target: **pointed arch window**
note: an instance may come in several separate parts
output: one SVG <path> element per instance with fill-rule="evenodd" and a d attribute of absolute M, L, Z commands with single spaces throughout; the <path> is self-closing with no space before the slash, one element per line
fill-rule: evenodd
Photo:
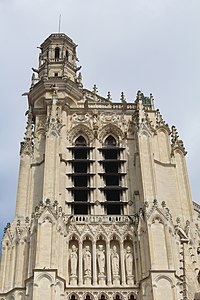
<path fill-rule="evenodd" d="M 136 300 L 135 296 L 132 294 L 129 296 L 129 300 Z"/>
<path fill-rule="evenodd" d="M 99 300 L 106 300 L 106 298 L 104 294 L 101 294 L 101 296 Z"/>
<path fill-rule="evenodd" d="M 127 188 L 123 186 L 123 181 L 122 177 L 126 175 L 125 173 L 122 173 L 122 169 L 125 162 L 125 160 L 121 159 L 121 154 L 124 149 L 119 147 L 116 138 L 110 133 L 105 139 L 103 143 L 103 147 L 99 149 L 102 153 L 102 161 L 100 161 L 103 167 L 103 173 L 100 173 L 101 176 L 103 176 L 104 186 L 99 188 L 104 193 L 105 199 L 105 203 L 106 211 L 108 215 L 117 215 L 121 214 L 123 206 L 125 202 L 121 203 L 124 195 L 124 192 Z"/>
<path fill-rule="evenodd" d="M 87 145 L 86 141 L 84 137 L 80 135 L 75 141 L 75 146 L 77 147 L 78 146 L 82 146 L 80 147 L 84 146 L 88 146 Z"/>
<path fill-rule="evenodd" d="M 121 296 L 118 294 L 116 294 L 114 298 L 114 300 L 121 300 Z"/>
<path fill-rule="evenodd" d="M 105 146 L 112 146 L 112 147 L 117 145 L 116 140 L 112 135 L 109 135 L 105 140 L 105 144 L 104 142 Z"/>
<path fill-rule="evenodd" d="M 90 205 L 91 192 L 94 188 L 90 187 L 90 179 L 93 175 L 90 170 L 90 166 L 93 162 L 93 160 L 90 160 L 90 153 L 91 147 L 88 146 L 88 143 L 84 136 L 78 135 L 74 141 L 74 147 L 71 148 L 72 152 L 72 161 L 71 159 L 72 167 L 72 172 L 71 176 L 72 180 L 72 188 L 71 188 L 73 199 L 74 197 L 73 206 L 73 214 L 80 214 L 84 215 L 89 213 Z"/>

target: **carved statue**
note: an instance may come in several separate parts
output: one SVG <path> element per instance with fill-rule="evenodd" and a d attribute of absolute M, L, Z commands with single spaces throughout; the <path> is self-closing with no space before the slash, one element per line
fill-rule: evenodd
<path fill-rule="evenodd" d="M 105 250 L 103 249 L 103 245 L 99 245 L 97 251 L 97 260 L 99 271 L 99 275 L 104 275 L 105 273 L 105 253 L 104 255 Z"/>
<path fill-rule="evenodd" d="M 119 255 L 118 255 L 116 246 L 114 245 L 111 251 L 111 259 L 112 273 L 113 277 L 115 275 L 119 275 Z"/>
<path fill-rule="evenodd" d="M 84 252 L 83 255 L 83 261 L 84 271 L 84 275 L 92 276 L 91 275 L 91 254 L 89 246 L 85 246 Z"/>
<path fill-rule="evenodd" d="M 75 245 L 72 245 L 71 250 L 70 259 L 70 263 L 71 275 L 74 276 L 72 275 L 77 275 L 77 249 Z"/>
<path fill-rule="evenodd" d="M 128 276 L 132 275 L 133 259 L 133 255 L 132 255 L 130 246 L 127 246 L 126 251 L 125 258 L 126 274 Z"/>

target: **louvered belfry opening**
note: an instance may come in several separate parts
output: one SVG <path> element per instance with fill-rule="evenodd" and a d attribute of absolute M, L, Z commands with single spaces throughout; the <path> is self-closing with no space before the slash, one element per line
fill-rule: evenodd
<path fill-rule="evenodd" d="M 87 146 L 87 142 L 83 136 L 79 136 L 75 141 L 75 146 L 70 148 L 72 152 L 72 160 L 70 161 L 72 165 L 72 174 L 70 174 L 72 178 L 73 187 L 70 188 L 74 199 L 73 203 L 73 213 L 76 214 L 81 214 L 81 215 L 90 213 L 90 193 L 92 189 L 90 186 L 90 178 L 92 175 L 90 172 L 90 166 L 93 162 L 90 158 L 90 151 L 92 148 Z"/>
<path fill-rule="evenodd" d="M 110 134 L 105 140 L 103 147 L 99 149 L 102 153 L 103 160 L 99 162 L 102 163 L 104 172 L 102 174 L 104 181 L 104 187 L 99 188 L 104 192 L 105 200 L 106 211 L 108 215 L 114 214 L 113 215 L 122 213 L 122 206 L 123 204 L 122 199 L 123 191 L 127 190 L 122 185 L 122 178 L 125 174 L 121 172 L 121 168 L 125 161 L 125 160 L 120 159 L 120 153 L 125 149 L 118 147 L 118 146 L 115 138 Z"/>

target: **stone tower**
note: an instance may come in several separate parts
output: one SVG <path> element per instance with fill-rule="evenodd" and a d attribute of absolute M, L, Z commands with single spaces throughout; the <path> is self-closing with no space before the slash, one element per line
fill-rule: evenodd
<path fill-rule="evenodd" d="M 122 92 L 120 102 L 113 102 L 110 93 L 105 97 L 100 96 L 96 86 L 90 91 L 83 87 L 76 50 L 77 46 L 66 34 L 51 34 L 40 46 L 39 69 L 33 69 L 32 83 L 28 95 L 27 123 L 24 140 L 21 144 L 19 176 L 15 218 L 12 224 L 7 224 L 2 241 L 2 252 L 0 274 L 0 300 L 132 300 L 158 300 L 162 299 L 175 300 L 193 300 L 195 292 L 199 291 L 199 236 L 199 206 L 192 202 L 185 160 L 186 151 L 175 127 L 169 128 L 158 110 L 154 108 L 153 96 L 146 97 L 139 90 L 133 103 L 127 102 Z"/>

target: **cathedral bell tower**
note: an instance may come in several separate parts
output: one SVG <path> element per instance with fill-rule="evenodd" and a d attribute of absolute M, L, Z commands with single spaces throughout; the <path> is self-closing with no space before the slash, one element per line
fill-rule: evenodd
<path fill-rule="evenodd" d="M 185 161 L 186 151 L 175 127 L 170 128 L 154 105 L 153 95 L 147 97 L 139 90 L 134 101 L 128 103 L 123 92 L 119 102 L 113 102 L 109 92 L 106 98 L 99 95 L 96 84 L 91 91 L 83 87 L 76 51 L 77 45 L 65 34 L 57 33 L 49 36 L 40 46 L 39 65 L 38 69 L 32 68 L 33 72 L 31 86 L 28 95 L 27 125 L 20 152 L 20 163 L 15 220 L 6 226 L 2 242 L 2 253 L 0 269 L 0 300 L 41 300 L 157 300 L 163 297 L 169 300 L 193 299 L 194 293 L 198 288 L 198 251 L 199 243 L 198 228 L 200 207 L 192 203 Z"/>

